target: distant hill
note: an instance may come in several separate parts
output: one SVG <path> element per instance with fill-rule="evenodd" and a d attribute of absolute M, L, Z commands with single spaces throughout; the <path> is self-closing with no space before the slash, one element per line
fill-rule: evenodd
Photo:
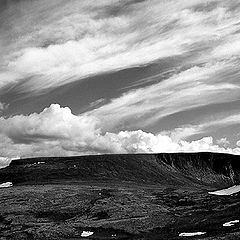
<path fill-rule="evenodd" d="M 240 183 L 240 156 L 236 156 L 227 154 L 209 153 L 163 153 L 159 154 L 129 154 L 107 155 L 82 156 L 76 157 L 49 157 L 14 160 L 8 167 L 0 170 L 0 183 L 9 181 L 15 184 L 39 184 L 54 183 L 64 181 L 80 182 L 87 181 L 131 182 L 143 184 L 168 184 L 189 186 L 222 187 Z"/>

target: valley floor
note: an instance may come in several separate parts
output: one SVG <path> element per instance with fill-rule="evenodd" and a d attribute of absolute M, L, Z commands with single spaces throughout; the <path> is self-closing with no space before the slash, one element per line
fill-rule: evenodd
<path fill-rule="evenodd" d="M 240 195 L 220 196 L 208 194 L 208 190 L 214 189 L 178 188 L 170 185 L 166 186 L 156 185 L 140 185 L 128 182 L 117 183 L 75 182 L 61 182 L 43 185 L 15 185 L 9 188 L 0 188 L 0 239 L 4 240 L 17 239 L 15 240 L 36 239 L 42 240 L 67 239 L 71 240 L 86 239 L 185 239 L 240 239 L 240 225 L 237 221 L 240 217 Z M 203 235 L 186 237 L 183 233 L 193 233 L 202 231 Z M 223 226 L 226 222 L 235 221 L 235 224 Z"/>

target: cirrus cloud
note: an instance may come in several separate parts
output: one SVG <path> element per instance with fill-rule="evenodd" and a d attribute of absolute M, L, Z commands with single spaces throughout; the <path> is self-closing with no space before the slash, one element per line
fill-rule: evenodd
<path fill-rule="evenodd" d="M 227 59 L 232 58 L 238 48 L 238 35 L 234 35 L 239 29 L 238 25 L 239 19 L 238 8 L 234 0 L 226 2 L 213 0 L 208 0 L 206 4 L 199 0 L 189 1 L 158 1 L 154 0 L 146 1 L 102 1 L 97 4 L 92 1 L 54 1 L 50 2 L 45 0 L 40 2 L 29 3 L 29 1 L 21 3 L 21 12 L 17 11 L 19 3 L 11 3 L 7 9 L 3 8 L 2 17 L 3 27 L 0 31 L 5 48 L 2 48 L 2 52 L 0 68 L 0 74 L 4 75 L 5 80 L 1 87 L 18 82 L 24 85 L 19 90 L 26 92 L 38 92 L 44 89 L 51 88 L 84 78 L 90 75 L 95 75 L 106 72 L 148 64 L 157 60 L 177 56 L 189 56 L 188 60 L 191 64 L 214 61 L 223 55 Z M 4 30 L 11 26 L 10 34 Z M 230 46 L 231 52 L 225 52 Z"/>

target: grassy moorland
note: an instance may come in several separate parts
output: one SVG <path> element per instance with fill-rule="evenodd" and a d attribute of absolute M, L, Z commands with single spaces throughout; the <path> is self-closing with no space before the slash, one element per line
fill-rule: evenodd
<path fill-rule="evenodd" d="M 224 154 L 203 153 L 181 154 L 147 154 L 125 155 L 106 155 L 62 158 L 45 158 L 25 159 L 13 161 L 9 167 L 0 170 L 0 183 L 9 181 L 13 183 L 13 187 L 0 189 L 0 239 L 50 239 L 67 239 L 72 240 L 85 239 L 184 239 L 178 235 L 183 232 L 206 232 L 203 236 L 192 237 L 196 239 L 240 239 L 240 227 L 238 223 L 229 227 L 223 227 L 223 224 L 229 221 L 240 219 L 240 195 L 222 196 L 209 195 L 207 191 L 212 191 L 239 183 L 240 157 Z M 87 238 L 81 236 L 83 231 L 90 231 L 94 233 Z"/>

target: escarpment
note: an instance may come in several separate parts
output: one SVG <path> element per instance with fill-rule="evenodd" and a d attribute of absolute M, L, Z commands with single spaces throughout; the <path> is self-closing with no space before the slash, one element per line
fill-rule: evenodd
<path fill-rule="evenodd" d="M 239 184 L 240 180 L 240 157 L 235 155 L 214 153 L 162 153 L 158 154 L 129 154 L 107 155 L 100 155 L 72 157 L 50 157 L 14 160 L 8 167 L 0 170 L 0 182 L 5 182 L 9 181 L 15 184 L 43 184 L 64 181 L 94 181 L 127 182 L 132 182 L 144 184 L 162 184 L 185 185 L 198 185 L 216 187 L 226 187 L 235 184 Z"/>

